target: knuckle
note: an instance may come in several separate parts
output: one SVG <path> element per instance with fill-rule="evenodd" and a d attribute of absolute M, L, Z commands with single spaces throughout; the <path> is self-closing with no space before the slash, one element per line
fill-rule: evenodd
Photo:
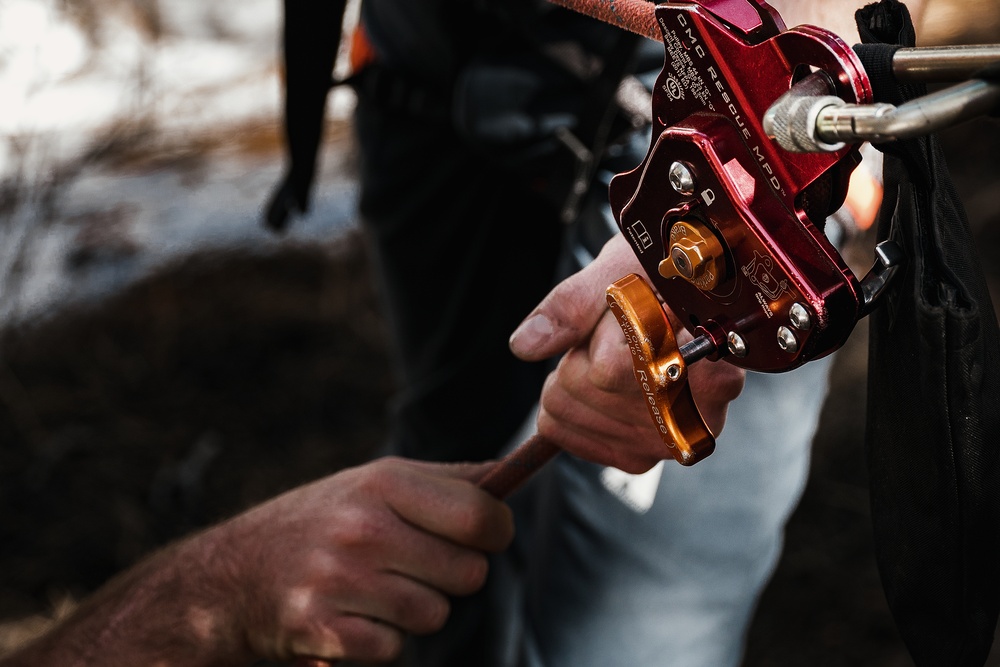
<path fill-rule="evenodd" d="M 415 634 L 430 634 L 439 630 L 444 626 L 451 612 L 451 606 L 447 599 L 441 595 L 433 595 L 423 602 L 421 606 L 420 613 L 415 615 L 416 622 L 411 630 Z"/>
<path fill-rule="evenodd" d="M 618 362 L 617 355 L 605 354 L 599 354 L 590 365 L 588 371 L 588 380 L 596 389 L 607 393 L 618 392 L 628 386 L 627 382 L 634 382 L 631 372 L 627 372 Z"/>
<path fill-rule="evenodd" d="M 399 657 L 403 649 L 403 637 L 401 633 L 392 631 L 381 641 L 379 649 L 374 657 L 376 662 L 390 662 Z"/>
<path fill-rule="evenodd" d="M 366 492 L 375 498 L 388 498 L 394 495 L 398 490 L 411 470 L 403 458 L 392 456 L 387 456 L 376 460 L 364 467 L 367 473 L 363 478 L 360 484 L 361 490 Z"/>
<path fill-rule="evenodd" d="M 317 614 L 304 615 L 294 614 L 284 618 L 281 630 L 283 648 L 278 652 L 284 655 L 313 655 L 333 658 L 343 656 L 345 648 L 339 634 L 336 630 L 336 619 L 323 619 Z"/>
<path fill-rule="evenodd" d="M 380 624 L 363 645 L 357 648 L 358 656 L 362 660 L 380 663 L 392 662 L 402 653 L 403 645 L 403 634 L 399 631 L 386 625 Z"/>
<path fill-rule="evenodd" d="M 612 322 L 609 326 L 602 328 L 596 335 L 591 349 L 590 370 L 591 381 L 600 389 L 607 392 L 620 392 L 635 387 L 635 377 L 632 362 L 632 358 L 625 339 L 616 323 Z"/>
<path fill-rule="evenodd" d="M 442 628 L 447 620 L 451 610 L 449 601 L 444 595 L 430 588 L 422 586 L 397 595 L 393 598 L 386 609 L 386 621 L 391 624 L 409 633 L 416 634 L 430 634 Z"/>
<path fill-rule="evenodd" d="M 565 389 L 553 373 L 547 380 L 540 398 L 541 411 L 538 420 L 539 426 L 545 421 L 556 422 L 566 416 L 570 411 L 568 406 L 571 400 Z"/>
<path fill-rule="evenodd" d="M 735 372 L 727 374 L 726 391 L 727 398 L 731 401 L 738 397 L 742 392 L 745 386 L 746 374 L 744 370 L 733 367 Z"/>
<path fill-rule="evenodd" d="M 498 512 L 495 520 L 492 525 L 490 532 L 490 543 L 487 550 L 500 551 L 507 548 L 513 540 L 516 532 L 513 511 L 506 503 L 497 503 Z"/>
<path fill-rule="evenodd" d="M 637 454 L 633 456 L 619 456 L 615 466 L 625 472 L 631 474 L 641 474 L 647 472 L 657 464 L 662 459 L 658 456 L 649 454 Z"/>
<path fill-rule="evenodd" d="M 307 586 L 296 586 L 285 590 L 278 600 L 276 620 L 280 626 L 291 634 L 307 634 L 312 633 L 319 609 L 317 605 L 318 597 L 318 592 L 315 588 Z"/>
<path fill-rule="evenodd" d="M 463 543 L 471 545 L 478 545 L 488 530 L 491 520 L 492 511 L 488 499 L 478 494 L 470 498 L 462 510 L 457 514 L 456 529 L 459 537 Z"/>
<path fill-rule="evenodd" d="M 345 512 L 341 520 L 332 528 L 334 541 L 343 547 L 361 550 L 366 550 L 382 543 L 385 537 L 386 527 L 380 516 L 367 511 L 359 510 Z"/>
<path fill-rule="evenodd" d="M 504 549 L 513 537 L 513 514 L 506 504 L 480 493 L 470 509 L 471 515 L 468 536 L 470 546 L 487 551 L 498 551 Z"/>
<path fill-rule="evenodd" d="M 456 568 L 456 577 L 455 588 L 457 594 L 470 594 L 480 589 L 485 582 L 489 569 L 488 557 L 480 553 L 469 553 L 463 560 L 460 567 Z"/>

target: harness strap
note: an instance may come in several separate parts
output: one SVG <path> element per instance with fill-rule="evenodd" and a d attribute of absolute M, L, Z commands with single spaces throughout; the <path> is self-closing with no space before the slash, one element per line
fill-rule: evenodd
<path fill-rule="evenodd" d="M 327 97 L 332 84 L 332 72 L 339 47 L 346 0 L 284 0 L 283 48 L 285 68 L 284 119 L 288 168 L 283 178 L 266 207 L 265 224 L 273 230 L 283 231 L 292 213 L 306 213 L 309 207 L 309 194 L 315 171 L 318 148 L 322 141 Z"/>

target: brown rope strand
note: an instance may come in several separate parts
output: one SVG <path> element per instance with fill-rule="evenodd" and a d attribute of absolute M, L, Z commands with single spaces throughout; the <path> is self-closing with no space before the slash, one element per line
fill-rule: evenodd
<path fill-rule="evenodd" d="M 505 498 L 516 490 L 561 450 L 556 445 L 541 435 L 535 434 L 499 461 L 478 481 L 478 486 L 498 498 Z"/>
<path fill-rule="evenodd" d="M 655 4 L 641 0 L 550 0 L 552 3 L 630 31 L 647 38 L 657 41 L 662 41 L 662 36 L 655 17 Z"/>

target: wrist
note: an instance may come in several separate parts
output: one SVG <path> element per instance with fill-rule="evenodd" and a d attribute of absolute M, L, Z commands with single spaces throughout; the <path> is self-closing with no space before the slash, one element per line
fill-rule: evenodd
<path fill-rule="evenodd" d="M 91 631 L 93 664 L 105 664 L 103 656 L 118 655 L 121 664 L 157 664 L 166 667 L 202 667 L 247 664 L 251 657 L 240 626 L 239 600 L 240 589 L 238 577 L 228 570 L 233 559 L 232 550 L 227 548 L 225 531 L 218 527 L 169 546 L 148 558 L 102 589 L 85 605 L 91 607 L 91 619 L 83 618 L 82 623 L 97 623 Z M 89 659 L 80 665 L 92 664 Z"/>
<path fill-rule="evenodd" d="M 247 594 L 250 588 L 242 570 L 241 561 L 248 555 L 235 549 L 232 534 L 233 523 L 230 521 L 199 534 L 176 545 L 176 554 L 170 561 L 170 570 L 165 579 L 175 586 L 176 612 L 183 629 L 199 656 L 211 657 L 205 664 L 247 664 L 254 658 L 247 636 Z"/>

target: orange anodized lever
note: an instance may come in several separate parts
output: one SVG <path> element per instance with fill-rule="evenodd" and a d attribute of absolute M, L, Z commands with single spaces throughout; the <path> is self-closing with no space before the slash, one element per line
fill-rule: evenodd
<path fill-rule="evenodd" d="M 637 379 L 645 395 L 647 407 L 670 455 L 683 465 L 691 465 L 705 458 L 715 450 L 715 439 L 693 399 L 688 380 L 688 365 L 715 351 L 715 344 L 705 338 L 697 339 L 682 348 L 678 345 L 672 325 L 653 291 L 643 278 L 631 273 L 606 289 L 608 303 L 624 333 L 630 350 Z"/>

